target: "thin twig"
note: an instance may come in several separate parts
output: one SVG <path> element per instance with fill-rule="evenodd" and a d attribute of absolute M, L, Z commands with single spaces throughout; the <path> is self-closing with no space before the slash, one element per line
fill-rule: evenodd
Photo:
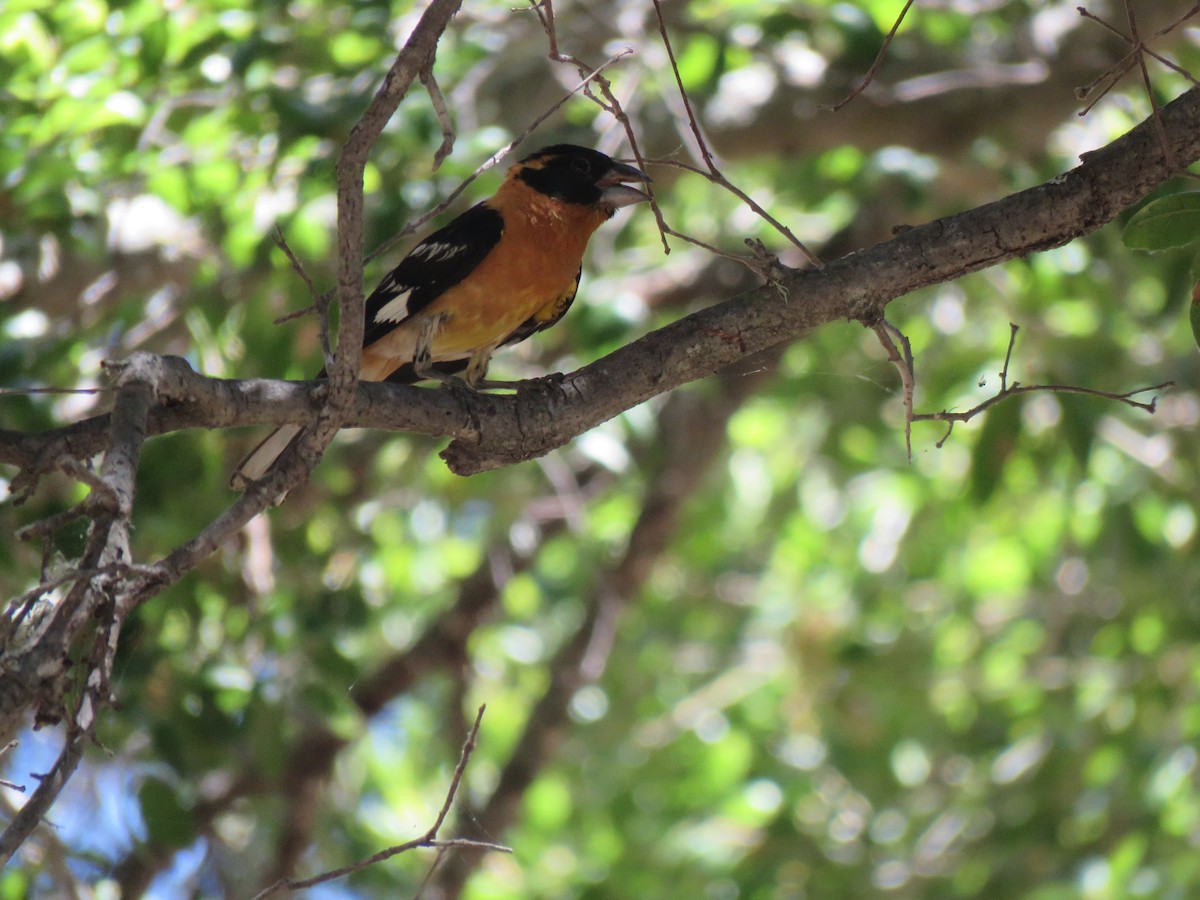
<path fill-rule="evenodd" d="M 911 434 L 911 426 L 914 419 L 914 407 L 915 373 L 911 345 L 906 335 L 897 327 L 893 325 L 884 318 L 871 327 L 888 356 L 889 360 L 896 366 L 901 379 L 905 412 L 905 440 L 906 454 L 910 464 L 912 459 Z M 895 345 L 898 340 L 900 349 Z"/>
<path fill-rule="evenodd" d="M 420 81 L 426 90 L 442 131 L 443 141 L 434 155 L 432 168 L 435 172 L 452 152 L 456 138 L 456 131 L 444 97 L 431 70 L 423 70 L 420 76 Z"/>
<path fill-rule="evenodd" d="M 486 704 L 481 704 L 477 711 L 476 717 L 460 752 L 460 757 L 452 777 L 449 789 L 442 807 L 434 823 L 427 833 L 426 840 L 434 840 L 450 809 L 470 758 L 477 745 L 477 739 L 482 719 L 486 709 Z"/>
<path fill-rule="evenodd" d="M 49 537 L 67 525 L 76 520 L 87 516 L 86 499 L 78 504 L 22 527 L 15 532 L 15 536 L 21 541 L 29 541 Z"/>
<path fill-rule="evenodd" d="M 25 785 L 19 784 L 6 779 L 0 779 L 0 786 L 14 790 L 24 794 L 27 789 Z M 18 741 L 14 739 L 10 741 L 2 748 L 0 748 L 0 757 L 4 756 L 18 745 Z"/>
<path fill-rule="evenodd" d="M 1108 79 L 1106 83 L 1086 106 L 1076 114 L 1080 117 L 1085 117 L 1105 97 L 1136 64 L 1137 58 L 1137 51 L 1132 51 L 1086 86 L 1076 89 L 1076 96 L 1082 99 L 1089 96 L 1099 82 Z"/>
<path fill-rule="evenodd" d="M 762 219 L 767 222 L 801 251 L 810 265 L 818 267 L 822 264 L 820 259 L 813 253 L 785 226 L 771 215 L 747 194 L 731 182 L 721 171 L 704 137 L 682 80 L 659 0 L 653 0 L 660 35 L 669 60 L 679 95 L 683 103 L 689 126 L 707 171 L 673 160 L 667 163 L 703 176 L 736 196 Z M 769 279 L 771 275 L 747 261 L 743 256 L 741 260 Z M 672 232 L 686 240 L 690 239 Z M 665 223 L 661 223 L 660 228 L 665 227 Z"/>
<path fill-rule="evenodd" d="M 319 291 L 300 260 L 291 248 L 278 225 L 271 229 L 271 237 L 278 247 L 284 252 L 292 267 L 303 281 L 313 301 L 312 305 L 299 311 L 277 318 L 273 324 L 278 325 L 295 318 L 314 312 L 318 313 L 323 324 L 320 330 L 320 336 L 324 358 L 329 359 L 331 355 L 327 322 L 329 304 L 335 294 L 332 290 L 323 294 Z"/>
<path fill-rule="evenodd" d="M 1087 85 L 1076 90 L 1081 100 L 1090 94 L 1096 85 L 1118 67 L 1122 66 L 1121 75 L 1132 67 L 1133 59 L 1139 49 L 1163 65 L 1171 69 L 1194 85 L 1200 85 L 1200 81 L 1187 70 L 1142 42 L 1139 47 L 1135 47 L 1123 58 Z M 1114 35 L 1129 43 L 1132 39 L 1110 23 L 1081 7 L 1077 9 L 1082 17 L 1101 26 Z M 1153 35 L 1151 40 L 1165 35 L 1186 20 L 1200 11 L 1200 3 L 1186 14 Z"/>
<path fill-rule="evenodd" d="M 1168 164 L 1172 168 L 1177 168 L 1174 154 L 1169 145 L 1161 116 L 1161 109 L 1153 88 L 1145 58 L 1144 47 L 1139 35 L 1136 18 L 1130 0 L 1125 0 L 1125 6 L 1130 32 L 1130 39 L 1136 49 L 1136 61 L 1141 73 L 1145 91 L 1151 105 L 1152 113 L 1161 149 Z"/>
<path fill-rule="evenodd" d="M 719 175 L 718 169 L 695 115 L 681 77 L 662 11 L 660 0 L 653 0 L 658 27 L 663 44 L 669 59 L 680 97 L 684 105 L 688 120 L 689 127 L 695 139 L 702 158 L 712 175 Z"/>
<path fill-rule="evenodd" d="M 100 503 L 111 502 L 112 491 L 109 485 L 105 483 L 92 466 L 89 461 L 80 461 L 74 458 L 67 458 L 60 461 L 59 467 L 64 473 L 86 485 L 91 492 L 81 505 L 86 509 Z"/>
<path fill-rule="evenodd" d="M 314 302 L 321 296 L 314 283 L 301 262 L 288 243 L 279 226 L 275 225 L 271 230 L 270 234 L 273 241 L 285 254 L 293 268 L 303 281 L 309 292 L 310 296 L 314 298 Z"/>
<path fill-rule="evenodd" d="M 1010 337 L 1003 366 L 1000 372 L 1000 390 L 990 398 L 963 412 L 944 410 L 934 413 L 912 414 L 912 421 L 940 421 L 948 424 L 947 431 L 935 445 L 940 450 L 951 435 L 955 423 L 968 421 L 1006 399 L 1015 395 L 1036 392 L 1081 394 L 1114 401 L 1151 413 L 1156 412 L 1157 396 L 1146 402 L 1132 399 L 1140 394 L 1162 390 L 1174 386 L 1174 381 L 1169 381 L 1124 392 L 1113 392 L 1069 384 L 1049 384 L 1023 385 L 1015 381 L 1009 383 L 1010 364 L 1019 326 L 1010 323 Z"/>
<path fill-rule="evenodd" d="M 887 53 L 888 49 L 904 18 L 912 5 L 913 0 L 907 0 L 897 18 L 882 43 L 877 55 L 862 82 L 842 100 L 832 106 L 822 105 L 821 109 L 834 112 L 838 111 L 849 103 L 866 89 L 873 80 Z"/>
<path fill-rule="evenodd" d="M 72 727 L 62 750 L 51 771 L 40 777 L 40 784 L 0 836 L 0 867 L 6 866 L 23 842 L 45 815 L 79 764 L 88 738 L 88 733 Z"/>
<path fill-rule="evenodd" d="M 598 77 L 595 81 L 595 86 L 603 96 L 598 96 L 589 88 L 584 91 L 585 95 L 620 124 L 625 134 L 637 164 L 644 169 L 645 163 L 634 128 L 624 109 L 612 90 L 611 84 L 605 77 Z M 562 52 L 559 47 L 554 17 L 553 0 L 530 0 L 530 6 L 538 16 L 548 41 L 548 57 L 553 61 L 573 66 L 581 73 L 587 71 L 588 66 L 576 57 Z M 671 249 L 666 238 L 670 231 L 658 203 L 652 182 L 644 186 L 650 197 L 649 205 L 654 215 L 665 254 L 669 254 Z"/>
<path fill-rule="evenodd" d="M 1156 96 L 1153 91 L 1145 61 L 1145 54 L 1150 56 L 1196 85 L 1200 83 L 1191 73 L 1149 47 L 1147 42 L 1140 39 L 1133 10 L 1129 0 L 1125 0 L 1127 18 L 1130 24 L 1131 34 L 1125 34 L 1120 29 L 1082 7 L 1077 7 L 1078 13 L 1084 18 L 1095 23 L 1131 45 L 1129 53 L 1098 76 L 1089 84 L 1076 89 L 1076 94 L 1081 100 L 1091 95 L 1100 82 L 1106 82 L 1104 86 L 1088 105 L 1077 114 L 1081 116 L 1087 115 L 1103 97 L 1107 95 L 1135 65 L 1141 69 L 1145 89 L 1151 104 L 1161 147 L 1167 160 L 1173 164 L 1173 155 L 1166 140 Z M 1200 3 L 1196 3 L 1193 7 L 1153 34 L 1149 40 L 1163 37 L 1200 12 Z"/>
<path fill-rule="evenodd" d="M 310 887 L 343 877 L 405 852 L 422 847 L 445 848 L 466 847 L 512 853 L 511 848 L 495 843 L 462 839 L 440 840 L 436 837 L 453 804 L 471 756 L 477 745 L 478 734 L 486 707 L 485 703 L 479 707 L 473 724 L 464 743 L 443 804 L 432 826 L 422 835 L 410 841 L 384 849 L 358 862 L 305 879 L 280 879 L 256 895 L 252 900 L 263 900 L 281 890 L 295 890 Z"/>
<path fill-rule="evenodd" d="M 915 414 L 913 421 L 943 421 L 950 425 L 946 433 L 934 446 L 940 449 L 951 434 L 954 423 L 967 421 L 1002 401 L 1014 395 L 1035 392 L 1066 393 L 1082 394 L 1115 401 L 1153 414 L 1156 410 L 1157 397 L 1148 402 L 1143 402 L 1132 399 L 1136 395 L 1152 391 L 1162 390 L 1174 386 L 1175 381 L 1168 381 L 1122 393 L 1104 391 L 1075 385 L 1057 384 L 1022 385 L 1016 384 L 1005 392 L 998 394 L 969 410 L 959 413 L 946 410 L 937 413 Z"/>
<path fill-rule="evenodd" d="M 1002 393 L 1008 390 L 1008 375 L 1019 327 L 1016 323 L 1010 323 L 1010 337 L 1001 371 L 998 374 Z"/>
<path fill-rule="evenodd" d="M 785 226 L 742 190 L 732 183 L 718 170 L 707 171 L 676 159 L 667 158 L 649 159 L 650 164 L 674 167 L 702 177 L 734 194 L 753 211 L 785 237 L 797 248 L 801 251 L 811 265 L 819 267 L 823 264 L 819 257 L 809 250 L 804 243 L 797 238 L 789 228 Z M 746 258 L 722 253 L 728 256 L 746 263 Z M 701 242 L 691 241 L 698 244 Z"/>

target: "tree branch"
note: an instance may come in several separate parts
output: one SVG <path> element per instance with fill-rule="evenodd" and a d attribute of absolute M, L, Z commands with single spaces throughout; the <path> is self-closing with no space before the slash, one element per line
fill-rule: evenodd
<path fill-rule="evenodd" d="M 32 445 L 11 432 L 0 432 L 0 461 L 17 463 L 22 469 L 13 483 L 18 502 L 30 495 L 40 475 L 55 468 L 68 470 L 104 448 L 104 464 L 83 509 L 93 522 L 70 589 L 44 615 L 5 642 L 0 697 L 0 736 L 8 737 L 18 729 L 31 705 L 41 721 L 58 721 L 65 713 L 67 692 L 74 694 L 64 749 L 51 772 L 0 837 L 0 866 L 7 862 L 46 813 L 76 767 L 91 736 L 99 709 L 109 702 L 109 678 L 121 628 L 129 612 L 186 573 L 249 521 L 307 477 L 355 404 L 363 324 L 362 245 L 363 172 L 372 147 L 414 80 L 432 66 L 437 44 L 462 0 L 432 0 L 392 65 L 380 89 L 352 131 L 338 165 L 338 296 L 340 311 L 337 353 L 328 366 L 330 381 L 308 396 L 319 402 L 311 429 L 291 448 L 273 473 L 258 483 L 198 535 L 149 568 L 131 566 L 129 531 L 138 461 L 143 441 L 151 432 L 151 407 L 173 402 L 195 407 L 195 396 L 220 391 L 195 375 L 183 360 L 140 352 L 105 366 L 118 371 L 118 396 L 112 415 L 97 418 L 80 431 L 91 438 L 85 449 L 74 443 L 75 432 L 68 428 Z M 94 632 L 83 678 L 71 677 L 69 651 L 89 626 Z M 124 579 L 97 575 L 115 565 L 124 567 Z"/>
<path fill-rule="evenodd" d="M 461 0 L 432 0 L 396 58 L 370 104 L 351 130 L 337 165 L 337 297 L 339 309 L 338 336 L 334 356 L 324 362 L 329 376 L 329 389 L 312 425 L 285 451 L 274 471 L 248 491 L 245 497 L 277 503 L 295 485 L 305 480 L 338 430 L 343 426 L 353 402 L 358 379 L 364 321 L 363 270 L 363 175 L 372 148 L 415 80 L 431 72 L 439 39 L 461 4 Z M 323 345 L 331 343 L 323 336 L 329 321 L 322 317 Z"/>
<path fill-rule="evenodd" d="M 445 391 L 375 383 L 361 385 L 343 425 L 447 435 L 455 439 L 442 455 L 457 474 L 471 474 L 539 457 L 610 418 L 657 395 L 706 376 L 743 357 L 795 339 L 817 327 L 839 320 L 876 321 L 888 303 L 913 291 L 1064 244 L 1099 229 L 1176 174 L 1162 154 L 1154 122 L 1148 120 L 1105 147 L 1089 153 L 1078 167 L 1045 183 L 974 209 L 900 231 L 893 239 L 827 263 L 822 268 L 792 272 L 780 282 L 790 302 L 772 286 L 759 287 L 670 324 L 567 376 L 528 383 L 514 395 L 482 394 L 465 399 Z M 147 425 L 151 434 L 187 428 L 311 421 L 323 384 L 259 380 L 227 381 L 192 375 L 179 381 L 172 405 L 155 407 Z M 0 461 L 25 468 L 70 455 L 85 457 L 101 449 L 107 418 L 103 416 L 37 435 L 0 430 Z M 1196 87 L 1162 108 L 1161 120 L 1176 161 L 1188 165 L 1200 158 L 1200 89 Z"/>
<path fill-rule="evenodd" d="M 82 684 L 78 689 L 68 723 L 65 743 L 56 763 L 0 837 L 0 867 L 4 867 L 42 819 L 75 770 L 92 735 L 98 711 L 110 701 L 109 681 L 119 633 L 129 608 L 123 603 L 124 588 L 119 580 L 82 574 L 94 570 L 127 565 L 131 560 L 129 536 L 137 468 L 146 434 L 146 423 L 155 376 L 154 357 L 147 356 L 117 367 L 119 392 L 110 423 L 109 447 L 99 474 L 99 483 L 86 502 L 92 523 L 73 587 L 38 625 L 5 654 L 5 686 L 0 699 L 0 733 L 5 741 L 15 732 L 27 704 L 32 703 L 41 719 L 58 721 L 71 674 L 67 653 L 89 626 L 96 628 Z"/>

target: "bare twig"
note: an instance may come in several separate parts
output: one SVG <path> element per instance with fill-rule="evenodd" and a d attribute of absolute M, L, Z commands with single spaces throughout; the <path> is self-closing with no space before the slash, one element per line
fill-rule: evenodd
<path fill-rule="evenodd" d="M 467 645 L 478 627 L 494 612 L 506 579 L 529 568 L 537 554 L 534 548 L 516 552 L 506 534 L 487 553 L 475 570 L 458 584 L 456 601 L 436 616 L 410 646 L 378 664 L 373 670 L 356 680 L 350 691 L 351 700 L 367 721 L 375 718 L 394 700 L 437 672 L 457 673 L 467 655 Z M 193 816 L 199 834 L 206 833 L 214 820 L 238 801 L 267 787 L 268 782 L 288 784 L 294 790 L 305 791 L 308 782 L 327 783 L 338 753 L 346 742 L 332 736 L 322 724 L 312 724 L 290 741 L 283 774 L 269 779 L 247 756 L 242 760 L 246 768 L 218 793 L 198 803 Z M 133 849 L 114 868 L 114 878 L 128 896 L 139 896 L 155 875 L 171 861 L 174 851 L 152 840 Z M 559 533 L 565 525 L 563 518 L 552 516 L 537 520 L 543 541 Z M 453 733 L 468 734 L 470 722 L 458 715 L 463 706 L 456 695 L 448 704 L 455 715 Z M 440 847 L 425 878 L 432 878 L 438 860 L 444 859 L 446 850 Z M 277 865 L 269 879 L 272 883 L 292 870 Z M 311 839 L 304 832 L 285 839 L 301 841 L 306 848 Z M 608 481 L 601 477 L 591 490 Z"/>
<path fill-rule="evenodd" d="M 652 164 L 674 167 L 705 178 L 711 182 L 720 186 L 736 196 L 761 218 L 791 242 L 805 257 L 810 265 L 819 267 L 823 262 L 797 238 L 790 229 L 779 221 L 742 190 L 727 179 L 719 170 L 711 169 L 707 171 L 675 159 L 666 158 L 647 160 Z M 740 261 L 759 271 L 746 257 L 715 251 L 721 254 Z M 678 236 L 698 245 L 707 246 L 686 236 L 673 232 Z"/>
<path fill-rule="evenodd" d="M 67 509 L 31 523 L 18 529 L 14 534 L 18 539 L 24 541 L 31 541 L 51 536 L 67 525 L 79 519 L 87 517 L 87 499 Z M 78 465 L 77 461 L 71 460 Z"/>
<path fill-rule="evenodd" d="M 39 776 L 40 782 L 38 787 L 10 822 L 0 838 L 0 867 L 7 865 L 16 851 L 49 810 L 63 788 L 74 772 L 82 756 L 87 740 L 87 733 L 76 729 L 71 729 L 65 745 L 54 765 L 48 773 Z"/>
<path fill-rule="evenodd" d="M 904 18 L 912 5 L 913 0 L 906 0 L 905 4 L 882 43 L 879 51 L 862 82 L 843 99 L 832 106 L 824 106 L 821 108 L 835 113 L 848 104 L 866 89 L 873 80 L 886 56 L 888 49 Z"/>
<path fill-rule="evenodd" d="M 901 379 L 905 412 L 905 439 L 906 455 L 910 463 L 912 459 L 911 436 L 911 425 L 914 418 L 913 404 L 914 400 L 915 376 L 914 365 L 910 342 L 904 333 L 884 318 L 871 327 L 889 358 L 896 367 Z M 896 347 L 897 341 L 901 347 Z"/>
<path fill-rule="evenodd" d="M 22 793 L 27 790 L 26 786 L 6 779 L 0 779 L 0 786 Z M 0 757 L 2 757 L 18 745 L 18 741 L 14 739 L 10 741 L 2 748 L 0 748 Z"/>
<path fill-rule="evenodd" d="M 319 291 L 300 260 L 291 248 L 278 225 L 271 229 L 271 238 L 287 257 L 293 269 L 303 281 L 312 299 L 312 305 L 295 312 L 281 316 L 274 320 L 273 324 L 278 325 L 317 311 L 323 321 L 327 321 L 328 305 L 333 296 L 333 291 L 323 293 Z M 320 333 L 324 357 L 328 358 L 331 354 L 329 343 L 328 328 L 321 328 Z"/>
<path fill-rule="evenodd" d="M 821 261 L 789 229 L 771 215 L 747 194 L 731 182 L 721 171 L 703 136 L 703 132 L 695 115 L 680 74 L 659 0 L 654 0 L 654 4 L 660 35 L 670 63 L 678 92 L 683 104 L 690 128 L 707 171 L 673 160 L 663 162 L 703 176 L 736 196 L 760 217 L 791 242 L 805 257 L 811 266 L 821 266 Z M 769 279 L 768 274 L 742 257 L 733 256 L 748 265 Z M 673 234 L 694 243 L 700 243 L 671 230 Z M 660 227 L 666 226 L 660 219 Z"/>
<path fill-rule="evenodd" d="M 628 116 L 613 92 L 611 84 L 606 78 L 600 77 L 594 82 L 600 96 L 589 89 L 585 91 L 585 95 L 616 120 L 622 127 L 636 161 L 644 169 L 645 164 L 636 133 Z M 588 66 L 576 57 L 562 52 L 559 45 L 554 16 L 553 0 L 530 0 L 530 6 L 538 16 L 548 40 L 548 56 L 553 61 L 573 66 L 581 73 L 587 71 Z M 650 206 L 655 216 L 665 253 L 670 254 L 670 247 L 666 239 L 669 230 L 655 196 L 653 184 L 649 184 L 644 187 L 650 195 Z"/>
<path fill-rule="evenodd" d="M 1156 398 L 1146 402 L 1134 400 L 1134 396 L 1175 386 L 1174 380 L 1160 383 L 1123 392 L 1110 392 L 1075 385 L 1057 384 L 1021 385 L 1017 383 L 1007 390 L 964 412 L 954 412 L 946 410 L 936 413 L 918 414 L 913 417 L 913 421 L 944 421 L 950 425 L 945 434 L 934 446 L 941 448 L 949 437 L 954 423 L 967 421 L 1002 401 L 1014 395 L 1035 392 L 1066 393 L 1082 394 L 1115 401 L 1153 414 L 1156 410 Z"/>
<path fill-rule="evenodd" d="M 421 84 L 425 87 L 442 131 L 443 141 L 434 155 L 432 168 L 435 172 L 452 152 L 456 138 L 456 131 L 444 98 L 431 70 L 427 69 L 421 73 L 420 78 Z"/>
<path fill-rule="evenodd" d="M 1152 86 L 1144 57 L 1148 55 L 1187 79 L 1194 85 L 1200 83 L 1190 72 L 1153 50 L 1139 36 L 1135 14 L 1129 0 L 1124 1 L 1131 34 L 1126 34 L 1116 27 L 1081 6 L 1076 9 L 1082 17 L 1097 24 L 1131 45 L 1129 53 L 1111 66 L 1090 83 L 1076 90 L 1077 96 L 1082 100 L 1091 94 L 1102 81 L 1104 86 L 1094 98 L 1078 114 L 1082 116 L 1087 115 L 1104 96 L 1115 87 L 1131 69 L 1137 66 L 1142 74 L 1144 87 L 1151 106 L 1161 150 L 1169 163 L 1174 167 L 1174 156 L 1171 151 L 1161 119 L 1160 108 Z M 1193 7 L 1151 36 L 1150 41 L 1166 35 L 1200 12 L 1200 3 L 1196 3 Z"/>
<path fill-rule="evenodd" d="M 311 304 L 307 306 L 279 316 L 272 320 L 272 324 L 277 326 L 302 318 L 312 315 L 318 312 L 317 306 Z M 333 295 L 332 290 L 321 296 L 325 299 L 326 303 Z"/>
<path fill-rule="evenodd" d="M 687 115 L 689 127 L 696 141 L 698 150 L 706 166 L 714 176 L 719 176 L 719 171 L 712 154 L 709 149 L 691 105 L 690 99 L 684 87 L 663 14 L 660 0 L 653 0 L 659 32 L 672 69 L 680 97 Z"/>
<path fill-rule="evenodd" d="M 1125 6 L 1130 32 L 1130 40 L 1136 49 L 1136 61 L 1141 73 L 1145 92 L 1150 103 L 1162 153 L 1172 168 L 1177 167 L 1173 152 L 1171 151 L 1161 119 L 1161 109 L 1156 96 L 1145 59 L 1144 46 L 1139 36 L 1136 18 L 1130 0 L 1125 0 Z"/>
<path fill-rule="evenodd" d="M 358 862 L 305 879 L 281 879 L 254 896 L 254 900 L 262 900 L 279 892 L 307 888 L 343 877 L 383 861 L 399 854 L 423 847 L 439 848 L 467 848 L 512 853 L 511 848 L 495 843 L 462 839 L 440 840 L 437 836 L 452 806 L 471 756 L 477 744 L 478 733 L 487 704 L 479 706 L 474 723 L 464 743 L 443 804 L 433 824 L 424 834 L 410 841 L 384 849 Z"/>
<path fill-rule="evenodd" d="M 598 78 L 595 83 L 601 98 L 589 91 L 585 94 L 622 125 L 638 164 L 645 167 L 647 162 L 674 165 L 700 175 L 731 192 L 796 246 L 812 265 L 820 265 L 820 260 L 788 229 L 725 177 L 718 167 L 705 139 L 682 82 L 660 5 L 654 0 L 659 28 L 699 155 L 707 169 L 701 169 L 673 160 L 648 160 L 644 158 L 629 119 L 606 79 Z M 672 228 L 667 222 L 650 185 L 651 205 L 663 242 L 664 252 L 670 252 L 667 236 L 677 237 L 714 254 L 740 262 L 771 281 L 771 271 L 761 266 L 756 258 L 729 252 Z M 547 36 L 550 59 L 574 66 L 582 72 L 587 70 L 586 64 L 561 50 L 556 31 L 552 0 L 530 0 Z"/>
<path fill-rule="evenodd" d="M 1097 83 L 1118 70 L 1121 76 L 1132 67 L 1135 56 L 1139 50 L 1180 75 L 1194 85 L 1200 84 L 1199 80 L 1186 69 L 1156 51 L 1145 42 L 1141 42 L 1124 57 L 1099 76 L 1087 86 L 1077 89 L 1077 95 L 1082 99 L 1091 93 Z M 1078 7 L 1078 11 L 1082 17 L 1097 24 L 1128 43 L 1133 43 L 1130 37 L 1111 24 L 1082 7 Z M 1200 2 L 1193 8 L 1171 23 L 1158 31 L 1152 36 L 1151 40 L 1164 36 L 1200 11 Z"/>
<path fill-rule="evenodd" d="M 1008 375 L 1017 336 L 1019 330 L 1019 326 L 1010 322 L 1010 335 L 1002 368 L 998 375 L 1001 387 L 1001 392 L 1008 390 Z"/>
<path fill-rule="evenodd" d="M 302 280 L 307 288 L 311 297 L 317 302 L 321 295 L 302 263 L 289 245 L 279 226 L 275 225 L 271 230 L 270 234 L 273 241 L 285 254 L 294 270 Z"/>
<path fill-rule="evenodd" d="M 1002 369 L 999 373 L 1000 389 L 996 394 L 966 411 L 958 412 L 944 410 L 934 413 L 913 414 L 911 421 L 939 421 L 948 423 L 947 431 L 934 446 L 941 448 L 952 433 L 954 424 L 968 421 L 1006 399 L 1019 394 L 1038 392 L 1081 394 L 1114 401 L 1151 413 L 1156 411 L 1157 397 L 1145 402 L 1134 399 L 1137 395 L 1165 389 L 1174 385 L 1173 380 L 1124 392 L 1111 392 L 1076 385 L 1056 384 L 1023 385 L 1015 381 L 1009 383 L 1009 372 L 1012 355 L 1019 326 L 1010 323 L 1010 337 Z"/>

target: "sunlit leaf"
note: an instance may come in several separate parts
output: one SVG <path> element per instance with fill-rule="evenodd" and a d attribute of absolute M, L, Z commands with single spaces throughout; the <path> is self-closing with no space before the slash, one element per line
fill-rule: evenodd
<path fill-rule="evenodd" d="M 1123 233 L 1123 239 L 1127 247 L 1140 250 L 1157 251 L 1184 246 L 1200 240 L 1200 192 L 1184 192 L 1164 197 L 1146 204 L 1130 219 Z"/>

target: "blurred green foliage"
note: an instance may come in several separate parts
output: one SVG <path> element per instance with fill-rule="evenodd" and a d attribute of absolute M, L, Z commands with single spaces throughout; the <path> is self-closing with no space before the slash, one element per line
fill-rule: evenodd
<path fill-rule="evenodd" d="M 1009 379 L 1120 391 L 1171 380 L 1153 415 L 1089 396 L 1016 396 L 967 425 L 916 424 L 906 461 L 899 382 L 870 333 L 853 324 L 826 328 L 763 363 L 771 376 L 724 421 L 722 451 L 685 501 L 670 539 L 625 609 L 602 675 L 572 695 L 569 731 L 522 801 L 520 823 L 497 839 L 516 853 L 489 856 L 467 885 L 468 897 L 1189 897 L 1200 891 L 1198 483 L 1196 350 L 1182 318 L 1191 290 L 1187 250 L 1134 254 L 1121 243 L 1122 222 L 1083 241 L 907 297 L 888 310 L 917 352 L 918 409 L 966 409 L 996 392 L 1013 322 L 1019 325 Z M 319 806 L 303 873 L 339 866 L 424 831 L 438 810 L 475 706 L 489 706 L 462 794 L 480 804 L 494 787 L 561 648 L 585 619 L 588 598 L 611 580 L 666 458 L 667 397 L 604 425 L 548 459 L 466 480 L 448 474 L 429 439 L 346 432 L 304 489 L 136 616 L 121 642 L 116 708 L 105 714 L 98 749 L 52 816 L 71 872 L 88 885 L 120 879 L 118 863 L 149 845 L 170 848 L 158 867 L 157 896 L 249 894 L 273 856 L 290 798 L 276 781 L 314 726 L 344 741 Z M 339 148 L 415 18 L 405 2 L 8 0 L 0 10 L 0 385 L 94 387 L 100 359 L 138 348 L 184 355 L 209 375 L 305 378 L 321 365 L 313 319 L 272 324 L 307 303 L 306 291 L 268 235 L 277 223 L 320 286 L 333 283 L 334 168 Z M 1071 100 L 1053 123 L 1002 114 L 1026 103 L 1020 84 L 989 84 L 973 101 L 991 112 L 961 148 L 950 137 L 968 127 L 953 89 L 921 108 L 928 144 L 909 139 L 869 90 L 843 119 L 814 107 L 843 97 L 870 65 L 900 4 L 705 1 L 666 8 L 683 79 L 731 178 L 814 247 L 882 241 L 892 226 L 951 213 L 1058 173 L 1150 112 L 1136 81 L 1078 121 Z M 466 4 L 441 44 L 436 72 L 461 130 L 454 155 L 430 173 L 441 130 L 427 100 L 414 91 L 387 130 L 367 172 L 369 246 L 383 245 L 578 79 L 549 61 L 535 16 L 491 1 Z M 678 241 L 664 257 L 652 217 L 641 208 L 598 234 L 577 307 L 556 331 L 496 359 L 499 377 L 569 369 L 736 289 L 745 275 Z M 1051 82 L 1079 22 L 1053 20 L 1045 3 L 918 4 L 897 35 L 876 87 L 903 110 L 902 79 L 1042 52 Z M 149 442 L 139 476 L 134 542 L 148 561 L 191 537 L 231 502 L 227 473 L 256 435 L 188 431 Z M 564 48 L 599 63 L 609 42 L 638 51 L 610 77 L 651 153 L 671 154 L 685 138 L 670 72 L 643 4 L 620 2 L 603 12 L 564 2 L 557 11 Z M 414 641 L 481 568 L 514 563 L 493 614 L 469 638 L 469 659 L 418 682 L 369 721 L 355 707 L 351 688 Z M 655 168 L 663 210 L 677 228 L 736 252 L 753 236 L 786 253 L 782 239 L 706 180 Z M 43 430 L 104 409 L 103 395 L 0 397 L 0 427 Z M 344 897 L 412 894 L 432 860 L 418 851 L 340 881 Z M 525 146 L 568 139 L 619 151 L 614 123 L 579 97 Z M 0 506 L 3 535 L 80 500 L 82 487 L 54 476 L 25 507 Z M 1159 250 L 1191 242 L 1150 228 L 1156 210 L 1191 215 L 1191 195 L 1167 191 L 1124 229 L 1133 246 Z M 0 896 L 51 895 L 60 875 L 41 852 L 0 873 Z M 42 547 L 0 540 L 0 584 L 11 597 L 36 583 Z M 208 822 L 195 819 L 206 798 L 247 770 L 259 786 Z M 727 374 L 679 392 L 707 404 L 748 374 Z M 1200 56 L 1190 38 L 1169 35 L 1160 49 L 1194 72 Z M 21 782 L 44 761 L 27 735 L 7 776 Z M 64 562 L 80 549 L 79 528 L 58 534 L 54 550 Z M 370 282 L 401 257 L 401 245 L 367 266 Z M 1155 69 L 1155 86 L 1169 96 L 1183 79 Z M 490 172 L 467 192 L 473 202 L 497 183 Z"/>

